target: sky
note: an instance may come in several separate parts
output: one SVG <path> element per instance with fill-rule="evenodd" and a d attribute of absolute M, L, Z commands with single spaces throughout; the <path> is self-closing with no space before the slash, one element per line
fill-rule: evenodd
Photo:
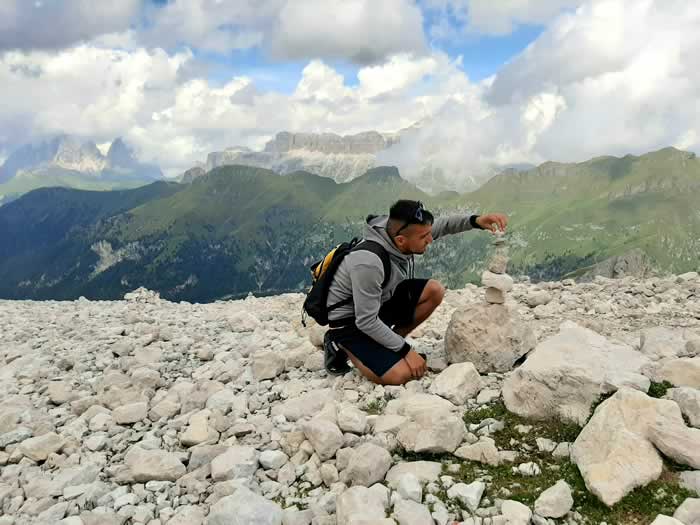
<path fill-rule="evenodd" d="M 695 67 L 700 50 L 700 2 L 671 0 L 121 0 L 112 3 L 85 0 L 0 0 L 0 162 L 20 145 L 67 133 L 103 144 L 122 136 L 142 161 L 157 162 L 167 175 L 176 175 L 206 159 L 207 153 L 238 145 L 260 148 L 278 131 L 353 133 L 371 130 L 389 133 L 416 126 L 383 160 L 408 171 L 426 156 L 449 173 L 477 172 L 495 165 L 552 161 L 576 162 L 603 155 L 639 154 L 669 146 L 694 151 L 700 149 L 700 69 Z"/>

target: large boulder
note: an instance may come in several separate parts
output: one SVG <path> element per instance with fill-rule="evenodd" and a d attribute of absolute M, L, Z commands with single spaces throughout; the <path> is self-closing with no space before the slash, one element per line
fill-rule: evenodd
<path fill-rule="evenodd" d="M 659 477 L 662 471 L 662 458 L 648 438 L 654 426 L 671 427 L 684 424 L 678 405 L 672 401 L 652 398 L 641 392 L 628 388 L 622 388 L 598 407 L 593 416 L 571 447 L 571 458 L 577 465 L 588 489 L 607 505 L 612 506 L 635 488 L 643 486 Z"/>
<path fill-rule="evenodd" d="M 651 382 L 641 373 L 641 369 L 649 364 L 649 359 L 631 347 L 621 343 L 611 341 L 591 330 L 569 321 L 562 323 L 558 333 L 537 345 L 524 364 L 512 373 L 504 382 L 503 396 L 507 409 L 523 417 L 539 419 L 559 418 L 583 425 L 588 419 L 592 405 L 604 394 L 625 386 L 647 391 Z"/>
<path fill-rule="evenodd" d="M 505 372 L 512 369 L 516 361 L 533 349 L 536 343 L 535 335 L 527 323 L 523 321 L 517 312 L 502 304 L 477 304 L 455 311 L 448 326 L 445 337 L 445 348 L 449 363 L 471 362 L 480 373 Z"/>

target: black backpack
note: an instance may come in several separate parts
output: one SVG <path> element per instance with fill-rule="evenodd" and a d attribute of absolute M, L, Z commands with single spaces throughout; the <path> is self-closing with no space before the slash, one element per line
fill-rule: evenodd
<path fill-rule="evenodd" d="M 353 299 L 351 296 L 333 305 L 327 306 L 328 293 L 335 274 L 342 261 L 349 252 L 362 250 L 372 252 L 379 256 L 384 266 L 384 280 L 382 284 L 383 289 L 391 278 L 391 266 L 389 254 L 381 244 L 375 241 L 354 238 L 350 241 L 341 243 L 334 248 L 322 259 L 313 264 L 310 268 L 312 275 L 312 285 L 303 304 L 302 321 L 303 326 L 306 326 L 306 315 L 310 316 L 320 325 L 325 326 L 329 324 L 328 315 L 330 311 L 351 303 Z"/>

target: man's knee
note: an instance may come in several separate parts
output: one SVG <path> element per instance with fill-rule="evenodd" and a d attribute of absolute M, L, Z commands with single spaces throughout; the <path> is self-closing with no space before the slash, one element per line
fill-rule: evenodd
<path fill-rule="evenodd" d="M 381 379 L 382 384 L 396 386 L 402 385 L 413 379 L 410 369 L 405 361 L 401 360 L 382 376 Z"/>
<path fill-rule="evenodd" d="M 427 298 L 437 306 L 441 303 L 444 298 L 445 292 L 445 287 L 441 283 L 436 280 L 430 279 L 426 285 L 425 290 L 426 295 L 427 293 Z"/>

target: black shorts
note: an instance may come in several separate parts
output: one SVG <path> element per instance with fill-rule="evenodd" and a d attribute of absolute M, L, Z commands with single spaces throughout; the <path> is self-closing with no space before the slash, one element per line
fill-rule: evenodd
<path fill-rule="evenodd" d="M 359 330 L 352 321 L 347 327 L 329 329 L 331 340 L 354 355 L 359 361 L 380 378 L 388 371 L 405 356 L 406 351 L 392 351 Z M 411 325 L 415 320 L 415 311 L 421 295 L 429 279 L 406 279 L 399 284 L 390 300 L 382 305 L 378 315 L 381 320 L 391 328 Z"/>

